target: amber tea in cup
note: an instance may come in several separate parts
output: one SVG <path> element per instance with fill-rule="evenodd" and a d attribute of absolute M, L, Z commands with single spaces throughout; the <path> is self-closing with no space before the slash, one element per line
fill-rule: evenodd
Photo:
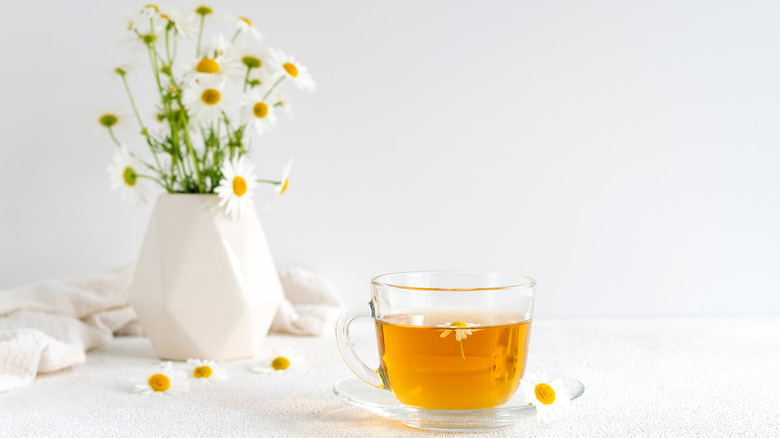
<path fill-rule="evenodd" d="M 357 376 L 376 387 L 387 389 L 402 403 L 419 408 L 455 410 L 494 408 L 508 401 L 515 392 L 525 370 L 535 292 L 535 281 L 527 277 L 511 274 L 456 272 L 421 272 L 383 275 L 372 280 L 372 299 L 369 305 L 354 306 L 344 311 L 337 324 L 337 339 L 345 361 Z M 359 317 L 372 317 L 375 322 L 380 361 L 379 370 L 371 370 L 357 357 L 349 344 L 349 323 Z"/>

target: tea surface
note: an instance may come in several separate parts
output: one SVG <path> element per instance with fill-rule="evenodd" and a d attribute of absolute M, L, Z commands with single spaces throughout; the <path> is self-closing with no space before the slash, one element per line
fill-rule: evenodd
<path fill-rule="evenodd" d="M 398 400 L 405 404 L 430 409 L 479 409 L 496 407 L 506 402 L 514 393 L 524 372 L 530 331 L 530 321 L 500 323 L 508 319 L 497 315 L 427 313 L 420 313 L 413 315 L 385 315 L 382 321 L 376 320 L 376 328 L 380 353 L 380 370 L 388 386 Z M 456 316 L 462 319 L 452 321 Z"/>

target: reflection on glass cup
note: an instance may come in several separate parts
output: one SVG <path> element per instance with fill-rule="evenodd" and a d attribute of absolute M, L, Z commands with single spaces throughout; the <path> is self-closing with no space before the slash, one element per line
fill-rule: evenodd
<path fill-rule="evenodd" d="M 374 278 L 371 283 L 372 297 L 370 303 L 350 307 L 340 315 L 336 328 L 338 346 L 346 363 L 357 376 L 371 385 L 389 390 L 402 404 L 429 409 L 481 409 L 497 407 L 509 400 L 516 390 L 525 370 L 535 294 L 535 281 L 528 277 L 514 274 L 442 271 L 388 274 Z M 349 327 L 353 320 L 362 317 L 374 318 L 380 361 L 379 370 L 372 370 L 359 359 L 350 344 Z"/>

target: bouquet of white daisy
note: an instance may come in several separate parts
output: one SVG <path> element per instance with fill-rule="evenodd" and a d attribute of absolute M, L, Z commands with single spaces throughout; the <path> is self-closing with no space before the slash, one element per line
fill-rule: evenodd
<path fill-rule="evenodd" d="M 120 120 L 116 114 L 102 114 L 99 119 L 118 148 L 107 170 L 111 174 L 112 188 L 122 188 L 122 199 L 137 205 L 146 202 L 144 179 L 158 184 L 169 193 L 189 193 L 218 194 L 221 206 L 233 218 L 241 217 L 252 205 L 252 193 L 260 182 L 276 186 L 274 201 L 286 191 L 291 162 L 286 165 L 279 180 L 256 179 L 253 165 L 247 160 L 249 136 L 267 134 L 276 124 L 276 112 L 283 110 L 290 116 L 289 104 L 278 91 L 284 82 L 292 82 L 301 90 L 313 92 L 316 86 L 306 68 L 280 50 L 258 47 L 263 38 L 251 21 L 243 17 L 232 18 L 234 29 L 229 41 L 224 35 L 215 35 L 208 46 L 204 44 L 204 27 L 212 22 L 216 16 L 210 7 L 201 6 L 189 13 L 170 8 L 146 5 L 129 20 L 128 27 L 133 39 L 147 52 L 153 77 L 152 84 L 159 93 L 159 103 L 156 108 L 156 128 L 144 123 L 135 104 L 128 79 L 129 69 L 123 65 L 114 70 L 121 78 L 143 139 L 150 153 L 146 160 L 119 141 L 114 128 Z M 185 40 L 191 40 L 191 56 L 184 56 Z M 252 43 L 242 47 L 239 43 Z"/>

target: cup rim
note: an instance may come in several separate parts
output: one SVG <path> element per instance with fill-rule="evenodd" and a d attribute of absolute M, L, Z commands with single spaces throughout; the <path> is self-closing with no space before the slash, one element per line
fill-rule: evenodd
<path fill-rule="evenodd" d="M 371 279 L 371 285 L 390 287 L 399 289 L 429 291 L 455 291 L 459 292 L 480 291 L 514 290 L 520 288 L 532 288 L 536 286 L 536 280 L 526 275 L 503 272 L 479 271 L 447 270 L 430 270 L 426 271 L 405 271 L 381 274 Z M 477 288 L 437 288 L 399 285 L 381 280 L 386 277 L 412 274 L 467 274 L 488 275 L 514 277 L 521 281 L 501 286 Z"/>

